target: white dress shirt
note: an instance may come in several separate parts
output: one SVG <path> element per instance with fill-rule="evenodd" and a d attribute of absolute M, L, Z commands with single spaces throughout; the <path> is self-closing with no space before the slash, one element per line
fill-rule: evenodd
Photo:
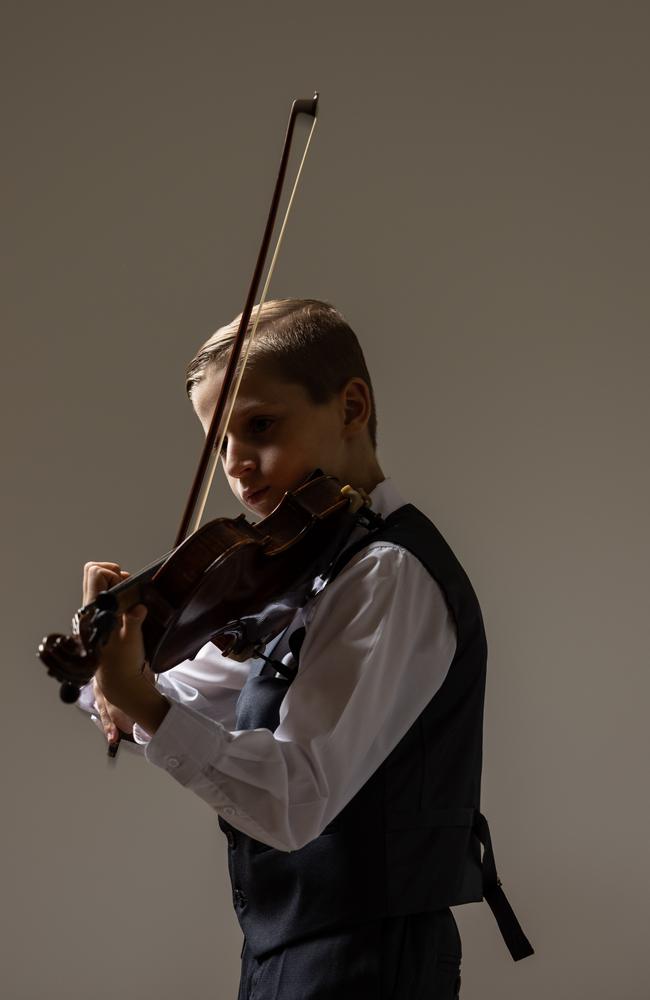
<path fill-rule="evenodd" d="M 158 677 L 157 685 L 172 705 L 153 738 L 134 725 L 134 738 L 145 745 L 145 757 L 199 796 L 238 830 L 281 850 L 296 850 L 318 836 L 382 763 L 442 685 L 456 650 L 456 626 L 438 585 L 415 556 L 399 546 L 376 541 L 355 555 L 337 577 L 313 598 L 279 640 L 272 655 L 281 658 L 291 631 L 304 624 L 306 630 L 298 671 L 280 707 L 280 725 L 274 732 L 264 729 L 235 731 L 235 705 L 251 665 L 226 658 L 209 642 L 195 656 Z M 371 493 L 372 509 L 385 517 L 404 503 L 390 480 L 385 480 Z M 357 529 L 351 540 L 364 535 L 364 529 Z"/>
<path fill-rule="evenodd" d="M 137 725 L 133 736 L 145 743 L 145 757 L 195 793 L 237 829 L 280 850 L 295 850 L 317 837 L 387 757 L 443 683 L 456 649 L 456 627 L 439 586 L 416 557 L 399 546 L 375 541 L 354 556 L 337 577 L 298 614 L 306 629 L 299 669 L 280 707 L 280 724 L 273 734 L 268 729 L 234 730 L 236 702 L 251 665 L 225 658 L 212 643 L 158 678 L 158 687 L 172 702 L 169 711 L 151 740 Z M 390 480 L 384 480 L 371 494 L 373 510 L 385 517 L 404 503 Z M 281 639 L 273 655 L 277 657 L 283 648 Z"/>

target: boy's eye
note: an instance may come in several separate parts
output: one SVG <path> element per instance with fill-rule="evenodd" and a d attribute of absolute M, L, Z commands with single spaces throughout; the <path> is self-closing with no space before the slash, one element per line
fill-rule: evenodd
<path fill-rule="evenodd" d="M 263 433 L 265 431 L 272 425 L 273 421 L 271 418 L 263 417 L 254 417 L 250 423 L 251 431 L 255 434 Z"/>
<path fill-rule="evenodd" d="M 272 426 L 275 421 L 273 418 L 263 417 L 256 417 L 251 419 L 249 424 L 250 432 L 254 435 L 262 434 Z M 227 453 L 228 441 L 228 437 L 226 436 L 223 441 L 221 453 L 223 457 Z"/>

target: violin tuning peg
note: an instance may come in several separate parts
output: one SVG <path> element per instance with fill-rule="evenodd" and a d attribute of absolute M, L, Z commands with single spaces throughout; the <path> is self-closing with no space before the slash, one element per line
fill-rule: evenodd
<path fill-rule="evenodd" d="M 65 681 L 61 685 L 59 693 L 62 701 L 67 704 L 73 704 L 78 700 L 80 691 L 79 687 L 75 684 L 69 681 Z"/>

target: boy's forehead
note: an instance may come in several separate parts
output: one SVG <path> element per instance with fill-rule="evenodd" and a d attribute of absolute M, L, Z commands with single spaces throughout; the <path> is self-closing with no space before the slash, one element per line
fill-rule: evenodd
<path fill-rule="evenodd" d="M 234 409 L 237 414 L 244 415 L 248 412 L 270 405 L 278 405 L 288 401 L 305 398 L 307 394 L 302 386 L 282 379 L 271 371 L 257 365 L 253 368 L 247 369 L 242 379 Z M 213 411 L 219 394 L 225 373 L 224 369 L 212 369 L 195 387 L 193 394 L 193 402 L 199 418 Z"/>

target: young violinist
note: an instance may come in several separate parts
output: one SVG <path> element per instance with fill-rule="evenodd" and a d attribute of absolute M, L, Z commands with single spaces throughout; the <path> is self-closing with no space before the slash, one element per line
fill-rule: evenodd
<path fill-rule="evenodd" d="M 227 839 L 234 907 L 245 936 L 239 1000 L 307 1000 L 318 997 L 450 1000 L 460 994 L 461 943 L 450 906 L 487 898 L 515 960 L 532 952 L 497 881 L 487 822 L 480 812 L 481 741 L 487 648 L 479 604 L 466 574 L 433 523 L 401 497 L 395 484 L 384 476 L 376 454 L 376 414 L 370 377 L 356 336 L 335 308 L 315 300 L 288 299 L 265 303 L 224 442 L 222 463 L 230 488 L 254 519 L 262 519 L 317 468 L 369 496 L 371 515 L 359 521 L 330 571 L 314 580 L 311 595 L 290 626 L 255 659 L 240 663 L 221 654 L 213 642 L 156 679 L 145 666 L 141 627 L 147 609 L 134 606 L 104 648 L 91 693 L 110 744 L 122 729 L 143 745 L 146 758 L 203 799 L 216 812 Z M 187 388 L 194 410 L 207 433 L 238 320 L 211 336 L 188 366 Z M 116 563 L 90 562 L 84 571 L 84 604 L 126 576 Z"/>

